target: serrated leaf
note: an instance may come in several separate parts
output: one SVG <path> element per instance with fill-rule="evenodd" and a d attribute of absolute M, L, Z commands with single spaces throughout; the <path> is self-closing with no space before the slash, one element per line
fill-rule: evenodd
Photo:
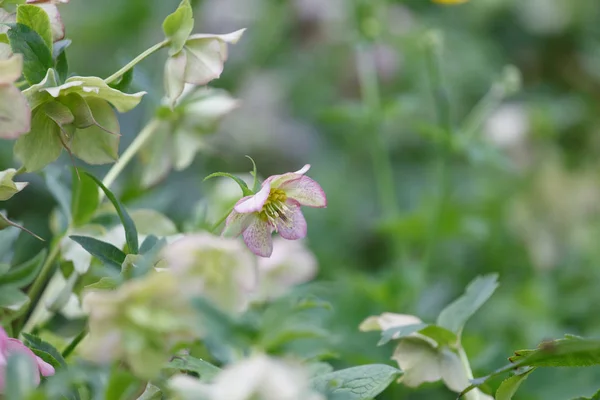
<path fill-rule="evenodd" d="M 399 370 L 388 365 L 378 364 L 368 365 L 350 368 L 315 377 L 311 381 L 312 386 L 317 390 L 323 393 L 327 393 L 333 395 L 344 394 L 350 400 L 368 400 L 372 399 L 384 390 L 396 379 L 403 373 Z"/>
<path fill-rule="evenodd" d="M 48 343 L 44 341 L 40 338 L 34 335 L 26 333 L 21 333 L 24 338 L 24 344 L 28 347 L 41 358 L 45 361 L 51 364 L 56 368 L 66 368 L 67 366 L 66 362 L 59 351 L 55 347 Z"/>
<path fill-rule="evenodd" d="M 30 284 L 37 276 L 46 257 L 47 253 L 46 249 L 43 249 L 33 258 L 19 265 L 12 268 L 6 273 L 0 277 L 0 285 L 10 285 L 18 288 L 22 288 Z"/>
<path fill-rule="evenodd" d="M 600 339 L 569 338 L 546 342 L 543 342 L 536 350 L 522 350 L 515 352 L 515 356 L 509 358 L 512 363 L 516 366 L 549 367 L 583 367 L 587 366 L 600 365 Z"/>
<path fill-rule="evenodd" d="M 73 170 L 73 186 L 71 204 L 71 213 L 73 217 L 73 222 L 75 226 L 80 226 L 90 221 L 99 204 L 99 200 L 97 186 L 93 180 L 88 175 L 84 174 L 79 175 Z"/>
<path fill-rule="evenodd" d="M 180 52 L 183 48 L 186 41 L 192 32 L 194 25 L 193 11 L 189 0 L 183 0 L 175 12 L 166 17 L 163 23 L 163 30 L 166 36 L 170 41 L 170 47 L 169 54 L 173 55 Z"/>
<path fill-rule="evenodd" d="M 24 58 L 23 73 L 26 80 L 31 84 L 35 84 L 43 80 L 47 72 L 53 66 L 51 51 L 46 44 L 43 38 L 32 29 L 26 25 L 18 23 L 16 24 L 11 24 L 11 28 L 7 33 L 13 53 L 22 53 Z"/>
<path fill-rule="evenodd" d="M 490 274 L 492 275 L 482 276 L 477 278 L 468 285 L 464 295 L 460 297 L 442 310 L 437 320 L 437 325 L 447 329 L 459 335 L 464 325 L 471 316 L 491 297 L 498 285 L 498 274 Z"/>
<path fill-rule="evenodd" d="M 74 235 L 69 237 L 80 245 L 91 254 L 99 259 L 104 263 L 110 266 L 113 266 L 120 269 L 122 264 L 125 260 L 126 254 L 122 251 L 113 245 L 91 237 L 79 236 Z"/>
<path fill-rule="evenodd" d="M 33 30 L 42 38 L 49 50 L 51 50 L 53 46 L 52 29 L 49 16 L 42 8 L 32 5 L 22 5 L 17 8 L 17 23 L 19 23 L 27 26 Z"/>
<path fill-rule="evenodd" d="M 195 373 L 199 375 L 201 381 L 205 382 L 209 382 L 221 372 L 221 369 L 201 359 L 186 355 L 181 356 L 176 356 L 168 363 L 167 368 L 177 369 L 177 370 Z"/>
<path fill-rule="evenodd" d="M 138 234 L 135 224 L 129 215 L 126 210 L 110 190 L 103 185 L 101 181 L 94 176 L 88 173 L 86 173 L 102 190 L 115 208 L 125 230 L 126 241 L 129 249 L 129 252 L 133 254 L 138 254 L 139 251 Z"/>
<path fill-rule="evenodd" d="M 506 379 L 501 383 L 496 392 L 495 399 L 498 400 L 511 400 L 518 389 L 523 382 L 528 378 L 529 374 L 535 370 L 535 368 L 531 368 L 521 373 L 516 374 Z"/>

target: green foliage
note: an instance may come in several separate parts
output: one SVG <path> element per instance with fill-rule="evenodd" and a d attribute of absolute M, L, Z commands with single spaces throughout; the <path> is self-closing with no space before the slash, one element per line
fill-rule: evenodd
<path fill-rule="evenodd" d="M 38 34 L 42 39 L 50 51 L 53 48 L 52 31 L 48 14 L 41 8 L 34 5 L 20 5 L 17 9 L 17 23 L 27 26 Z"/>
<path fill-rule="evenodd" d="M 120 269 L 122 264 L 125 262 L 126 254 L 122 251 L 113 245 L 91 237 L 73 235 L 69 237 L 82 246 L 88 252 L 99 259 L 107 265 Z"/>
<path fill-rule="evenodd" d="M 254 194 L 248 187 L 246 183 L 241 179 L 240 178 L 228 173 L 219 172 L 211 174 L 204 178 L 204 181 L 215 178 L 220 177 L 225 177 L 233 179 L 239 186 L 242 191 L 243 196 L 250 196 Z"/>
<path fill-rule="evenodd" d="M 201 359 L 186 355 L 177 355 L 168 364 L 167 368 L 186 372 L 190 372 L 198 375 L 201 381 L 209 382 L 221 372 L 221 369 Z"/>
<path fill-rule="evenodd" d="M 521 384 L 528 378 L 529 374 L 535 370 L 535 368 L 528 368 L 514 374 L 514 375 L 504 380 L 501 384 L 496 392 L 495 400 L 511 400 Z"/>
<path fill-rule="evenodd" d="M 7 32 L 11 48 L 14 53 L 22 53 L 24 58 L 23 75 L 30 84 L 34 84 L 42 81 L 46 75 L 46 73 L 53 65 L 51 51 L 42 37 L 34 30 L 28 26 L 18 23 L 11 26 L 8 32 Z"/>
<path fill-rule="evenodd" d="M 175 12 L 166 17 L 163 23 L 163 30 L 166 36 L 170 41 L 170 49 L 169 54 L 172 55 L 179 53 L 184 47 L 185 43 L 192 31 L 194 26 L 193 11 L 189 0 L 183 0 Z"/>
<path fill-rule="evenodd" d="M 28 347 L 39 357 L 53 366 L 55 369 L 66 368 L 67 366 L 66 362 L 59 351 L 50 344 L 44 341 L 38 337 L 34 335 L 23 333 L 24 340 L 24 344 Z"/>
<path fill-rule="evenodd" d="M 135 224 L 126 210 L 113 193 L 101 183 L 102 182 L 92 175 L 86 173 L 104 193 L 113 205 L 118 214 L 125 231 L 129 254 L 138 254 L 139 251 L 138 234 Z"/>
<path fill-rule="evenodd" d="M 8 357 L 6 367 L 5 378 L 6 386 L 4 396 L 5 400 L 21 400 L 25 399 L 35 386 L 32 378 L 36 372 L 36 367 L 33 361 L 26 354 L 16 353 Z"/>
<path fill-rule="evenodd" d="M 342 400 L 370 400 L 379 394 L 392 382 L 402 375 L 402 371 L 386 365 L 373 364 L 350 368 L 333 372 L 318 376 L 313 378 L 311 384 L 318 390 L 331 396 L 330 398 Z"/>

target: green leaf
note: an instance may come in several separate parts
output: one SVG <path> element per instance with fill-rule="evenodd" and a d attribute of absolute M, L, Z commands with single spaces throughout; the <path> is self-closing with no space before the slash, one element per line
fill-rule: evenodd
<path fill-rule="evenodd" d="M 42 81 L 45 77 L 47 72 L 53 66 L 52 56 L 50 50 L 40 35 L 26 25 L 18 23 L 16 24 L 11 24 L 11 28 L 7 33 L 13 53 L 22 53 L 24 57 L 23 73 L 24 77 L 31 85 Z"/>
<path fill-rule="evenodd" d="M 27 26 L 37 33 L 45 43 L 49 50 L 51 50 L 53 46 L 51 23 L 48 14 L 41 8 L 34 5 L 22 5 L 17 8 L 17 13 L 16 22 Z"/>
<path fill-rule="evenodd" d="M 88 175 L 84 174 L 78 175 L 74 169 L 73 171 L 73 186 L 71 204 L 71 211 L 73 218 L 73 222 L 75 226 L 81 226 L 89 222 L 96 210 L 99 204 L 99 199 L 97 187 L 95 183 Z"/>
<path fill-rule="evenodd" d="M 27 398 L 29 393 L 35 388 L 34 376 L 38 373 L 36 364 L 28 355 L 20 352 L 15 352 L 10 355 L 7 360 L 5 381 L 6 385 L 4 392 L 4 400 L 22 400 Z"/>
<path fill-rule="evenodd" d="M 72 196 L 70 191 L 63 182 L 61 178 L 62 172 L 62 168 L 53 165 L 46 168 L 44 172 L 47 189 L 53 196 L 57 202 L 67 221 L 72 221 L 70 202 Z"/>
<path fill-rule="evenodd" d="M 257 169 L 256 164 L 252 157 L 251 157 L 247 155 L 245 156 L 251 161 L 253 168 L 254 169 L 250 172 L 253 178 L 253 180 L 252 191 L 256 192 L 260 189 L 259 185 Z"/>
<path fill-rule="evenodd" d="M 116 279 L 107 277 L 102 277 L 98 282 L 85 286 L 86 289 L 105 290 L 112 290 L 118 287 L 120 282 Z"/>
<path fill-rule="evenodd" d="M 10 285 L 18 288 L 22 288 L 30 284 L 37 276 L 46 257 L 47 253 L 46 249 L 43 249 L 33 258 L 21 264 L 10 269 L 7 273 L 0 277 L 0 285 Z"/>
<path fill-rule="evenodd" d="M 426 336 L 434 340 L 440 346 L 445 346 L 456 347 L 458 342 L 458 338 L 456 334 L 444 328 L 434 325 L 430 325 L 418 331 L 418 333 Z"/>
<path fill-rule="evenodd" d="M 175 12 L 166 17 L 163 23 L 163 30 L 166 36 L 170 41 L 170 47 L 169 54 L 172 55 L 179 53 L 183 48 L 186 41 L 192 32 L 194 25 L 193 11 L 189 0 L 183 0 Z"/>
<path fill-rule="evenodd" d="M 55 61 L 55 68 L 59 79 L 61 83 L 66 81 L 68 77 L 68 68 L 69 68 L 66 50 L 71 44 L 71 40 L 66 39 L 55 43 L 53 47 L 53 54 Z"/>
<path fill-rule="evenodd" d="M 161 237 L 173 235 L 177 233 L 177 227 L 170 219 L 160 212 L 150 209 L 138 209 L 132 211 L 130 214 L 135 224 L 139 234 L 144 235 L 156 235 Z"/>
<path fill-rule="evenodd" d="M 209 382 L 221 372 L 221 369 L 201 359 L 186 355 L 181 356 L 176 356 L 168 363 L 167 368 L 176 369 L 182 371 L 195 373 L 199 375 L 201 381 L 205 382 Z"/>
<path fill-rule="evenodd" d="M 132 69 L 127 70 L 118 81 L 113 83 L 109 84 L 110 87 L 119 91 L 124 92 L 128 91 L 133 81 L 134 73 L 134 68 L 130 68 Z"/>
<path fill-rule="evenodd" d="M 10 264 L 6 263 L 0 263 L 0 282 L 2 282 L 1 278 L 8 272 L 10 268 Z M 0 252 L 1 255 L 3 253 L 1 252 Z"/>
<path fill-rule="evenodd" d="M 13 312 L 17 313 L 22 310 L 25 305 L 29 303 L 29 297 L 26 295 L 16 287 L 10 286 L 3 286 L 0 291 L 0 309 L 2 308 L 7 309 Z"/>
<path fill-rule="evenodd" d="M 528 378 L 529 374 L 535 370 L 535 368 L 530 368 L 525 371 L 514 375 L 508 378 L 501 383 L 497 390 L 495 397 L 496 400 L 511 400 L 518 389 L 523 382 Z"/>
<path fill-rule="evenodd" d="M 32 118 L 32 124 L 30 132 L 20 137 L 16 142 L 14 148 L 14 152 L 17 157 L 24 165 L 28 172 L 34 172 L 42 169 L 47 165 L 58 159 L 62 151 L 63 147 L 60 137 L 62 133 L 57 124 L 44 113 L 41 109 L 37 109 Z"/>
<path fill-rule="evenodd" d="M 102 182 L 92 175 L 88 173 L 86 173 L 104 192 L 115 208 L 117 212 L 125 230 L 126 241 L 129 249 L 129 253 L 138 254 L 139 249 L 138 234 L 135 224 L 125 209 L 111 191 L 102 184 Z"/>
<path fill-rule="evenodd" d="M 25 333 L 21 333 L 24 338 L 24 344 L 28 347 L 37 355 L 45 361 L 53 365 L 57 369 L 62 368 L 66 368 L 67 366 L 66 362 L 59 351 L 55 347 L 36 336 L 31 334 Z"/>
<path fill-rule="evenodd" d="M 254 195 L 254 191 L 253 193 L 248 187 L 246 183 L 240 178 L 228 173 L 219 172 L 211 174 L 204 178 L 204 181 L 217 177 L 227 177 L 233 179 L 240 187 L 243 193 L 243 196 L 250 196 Z"/>
<path fill-rule="evenodd" d="M 86 100 L 94 120 L 98 123 L 85 128 L 76 130 L 73 136 L 70 146 L 72 153 L 79 158 L 89 164 L 95 165 L 102 164 L 111 163 L 118 159 L 118 149 L 120 137 L 119 133 L 120 129 L 117 117 L 112 108 L 107 101 L 98 98 L 89 97 Z"/>
<path fill-rule="evenodd" d="M 372 364 L 341 370 L 315 377 L 311 381 L 312 386 L 317 390 L 323 393 L 334 395 L 343 395 L 350 400 L 368 400 L 372 399 L 384 390 L 396 379 L 403 373 L 399 370 L 384 364 Z"/>
<path fill-rule="evenodd" d="M 438 317 L 436 325 L 440 326 L 460 335 L 463 327 L 467 321 L 490 297 L 498 286 L 498 274 L 491 274 L 484 276 L 478 277 L 468 285 L 465 294 L 450 304 L 442 311 Z"/>
<path fill-rule="evenodd" d="M 599 390 L 591 397 L 579 397 L 575 399 L 571 399 L 574 400 L 600 400 L 600 390 Z"/>
<path fill-rule="evenodd" d="M 144 254 L 151 250 L 156 246 L 159 241 L 157 237 L 153 235 L 148 235 L 145 239 L 140 247 L 140 254 Z"/>
<path fill-rule="evenodd" d="M 572 338 L 568 338 L 555 340 L 541 343 L 536 350 L 520 350 L 515 352 L 515 356 L 508 358 L 515 366 L 550 367 L 582 367 L 587 366 L 600 365 L 600 339 L 594 339 Z"/>
<path fill-rule="evenodd" d="M 111 373 L 110 377 L 106 386 L 105 399 L 120 400 L 132 399 L 136 398 L 144 384 L 137 378 L 129 372 L 114 368 Z"/>
<path fill-rule="evenodd" d="M 101 241 L 92 237 L 78 236 L 68 236 L 80 245 L 91 254 L 99 259 L 104 263 L 110 266 L 113 266 L 120 269 L 122 264 L 125 260 L 126 254 L 112 244 Z"/>
<path fill-rule="evenodd" d="M 408 336 L 429 326 L 428 324 L 422 323 L 417 323 L 419 324 L 414 324 L 395 327 L 388 329 L 382 332 L 382 337 L 378 343 L 378 347 L 386 344 L 392 340 L 397 339 Z"/>

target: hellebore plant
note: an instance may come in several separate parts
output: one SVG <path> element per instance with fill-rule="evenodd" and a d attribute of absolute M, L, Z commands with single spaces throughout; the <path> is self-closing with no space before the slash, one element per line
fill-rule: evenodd
<path fill-rule="evenodd" d="M 35 374 L 30 377 L 32 382 L 37 386 L 40 382 L 40 374 L 45 377 L 54 375 L 55 371 L 54 367 L 37 356 L 18 339 L 9 338 L 4 330 L 0 325 L 0 394 L 4 393 L 6 382 L 5 376 L 6 372 L 5 371 L 8 359 L 15 354 L 23 354 L 28 357 L 34 367 Z"/>
<path fill-rule="evenodd" d="M 233 210 L 226 220 L 226 225 L 223 235 L 228 236 L 237 236 L 242 235 L 245 243 L 252 252 L 261 257 L 270 257 L 273 251 L 272 232 L 277 231 L 283 239 L 296 240 L 306 237 L 307 231 L 307 225 L 300 206 L 323 208 L 327 206 L 326 194 L 318 183 L 305 175 L 311 166 L 307 164 L 299 171 L 269 177 L 263 182 L 260 190 L 253 195 L 245 196 L 236 203 Z"/>

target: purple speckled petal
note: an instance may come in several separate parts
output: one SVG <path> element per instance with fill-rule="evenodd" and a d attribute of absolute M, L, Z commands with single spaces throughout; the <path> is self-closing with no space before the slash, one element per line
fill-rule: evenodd
<path fill-rule="evenodd" d="M 281 218 L 277 220 L 277 230 L 281 237 L 285 239 L 292 240 L 302 239 L 302 238 L 306 237 L 307 231 L 307 223 L 301 211 L 299 203 L 293 200 L 286 201 L 286 206 L 290 209 L 289 220 L 284 222 Z"/>
<path fill-rule="evenodd" d="M 267 183 L 268 184 L 264 184 L 260 191 L 255 194 L 255 195 L 244 198 L 235 205 L 234 209 L 239 213 L 247 213 L 260 212 L 268 198 L 270 193 L 271 186 Z"/>
<path fill-rule="evenodd" d="M 272 253 L 273 249 L 272 233 L 273 229 L 269 223 L 260 219 L 258 216 L 254 216 L 248 226 L 243 233 L 243 239 L 249 249 L 255 254 L 262 257 L 270 257 Z"/>
<path fill-rule="evenodd" d="M 253 218 L 252 214 L 245 214 L 239 213 L 234 209 L 227 218 L 225 222 L 225 227 L 222 232 L 221 236 L 228 237 L 237 237 L 247 228 L 249 223 Z"/>
<path fill-rule="evenodd" d="M 306 176 L 302 176 L 298 179 L 289 181 L 280 186 L 280 189 L 284 191 L 288 198 L 295 200 L 301 205 L 310 207 L 323 208 L 327 206 L 327 199 L 325 193 L 320 185 L 312 179 Z"/>

